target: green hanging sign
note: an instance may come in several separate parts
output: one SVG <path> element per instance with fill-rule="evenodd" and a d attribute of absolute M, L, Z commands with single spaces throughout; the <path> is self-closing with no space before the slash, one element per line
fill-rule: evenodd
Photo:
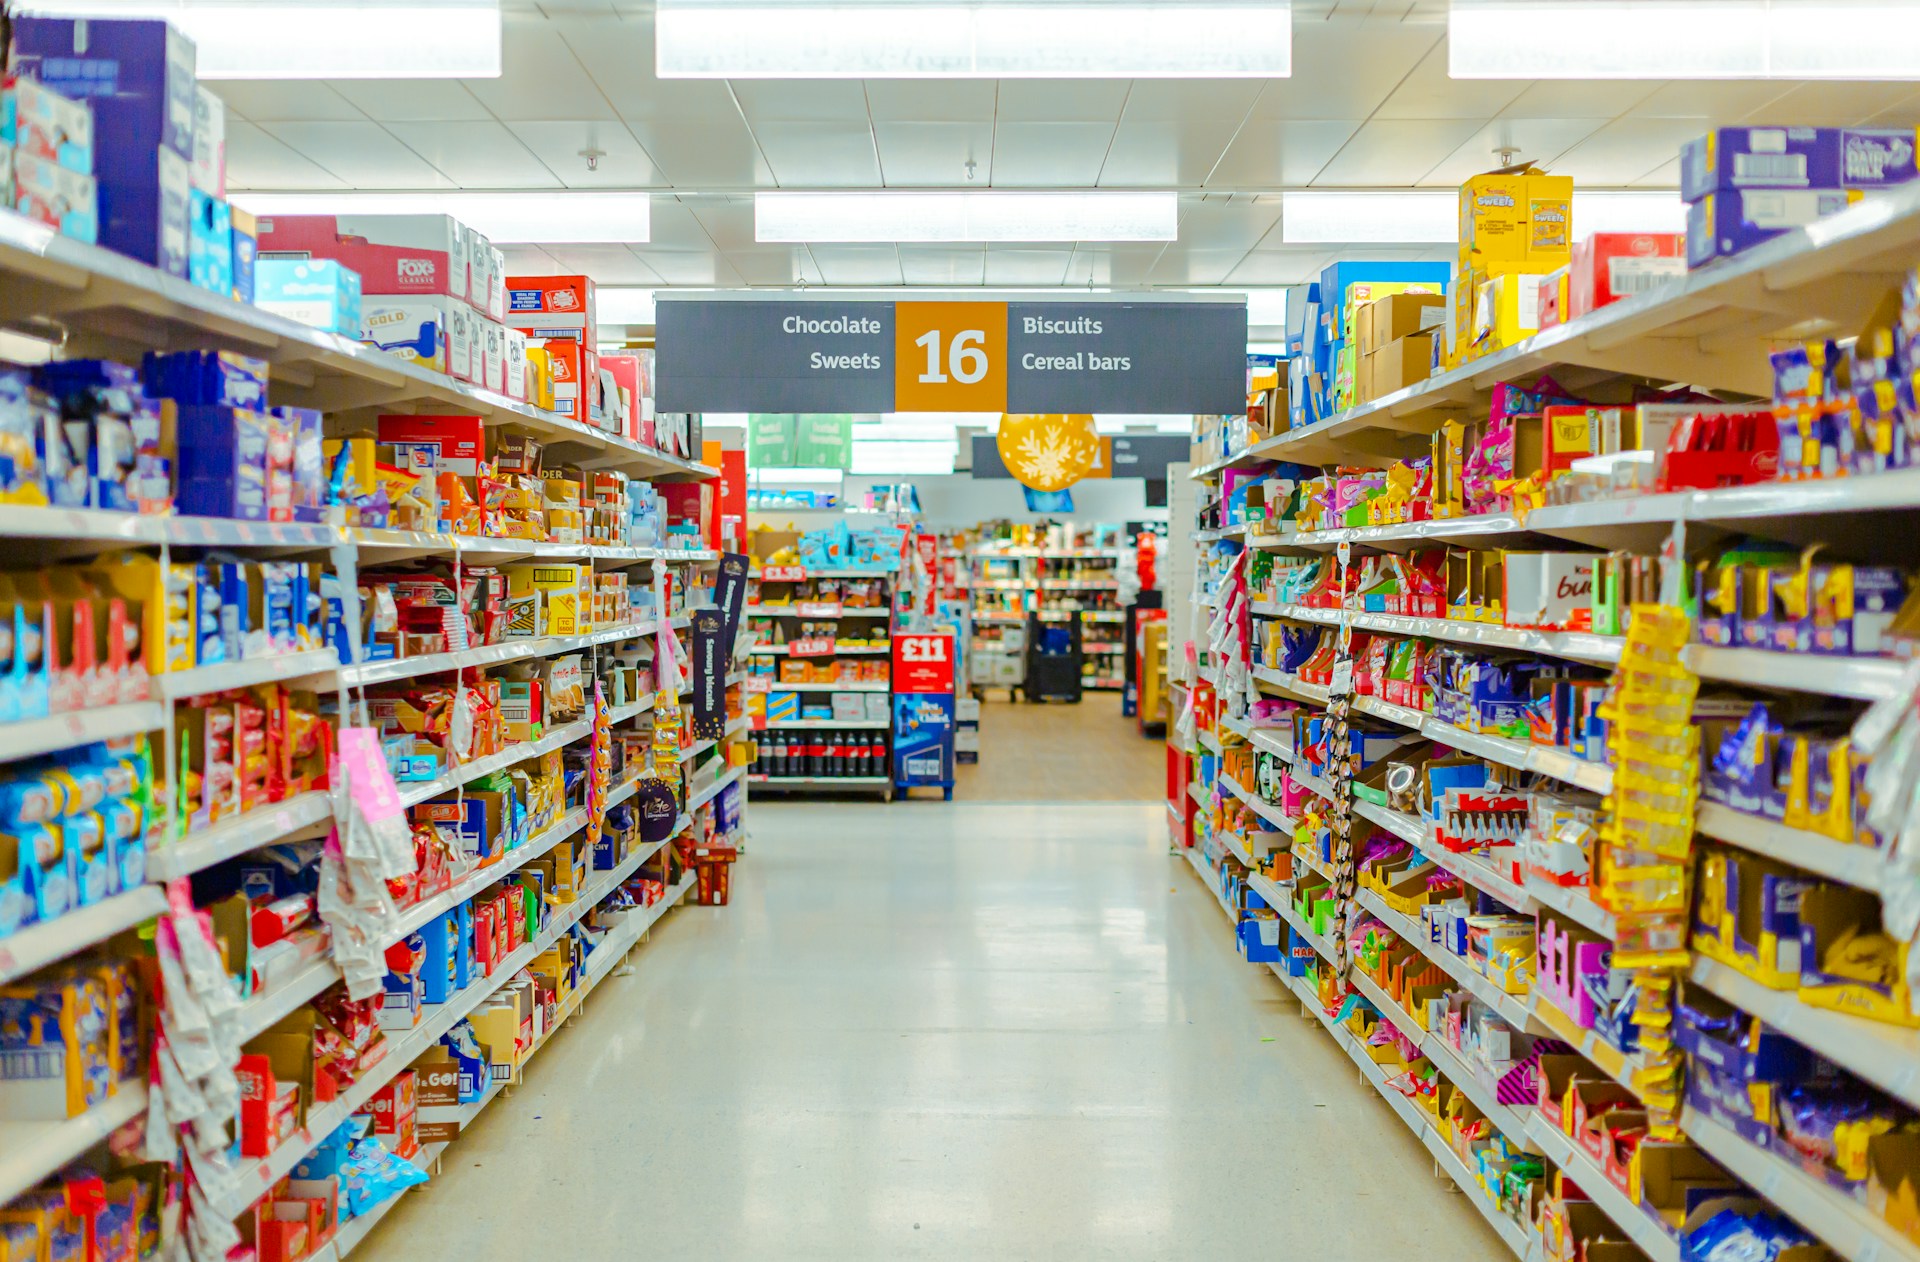
<path fill-rule="evenodd" d="M 793 418 L 796 422 L 794 461 L 795 467 L 849 470 L 851 461 L 852 431 L 852 414 L 808 414 Z"/>
<path fill-rule="evenodd" d="M 749 415 L 747 430 L 748 465 L 754 468 L 781 468 L 794 466 L 796 462 L 795 441 L 795 417 L 787 414 L 756 414 Z"/>

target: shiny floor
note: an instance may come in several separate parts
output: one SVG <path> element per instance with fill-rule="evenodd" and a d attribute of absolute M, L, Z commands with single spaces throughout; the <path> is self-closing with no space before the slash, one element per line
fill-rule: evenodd
<path fill-rule="evenodd" d="M 692 1259 L 1239 1259 L 1259 1256 L 1481 1262 L 1505 1251 L 1345 1057 L 1263 969 L 1237 959 L 1217 904 L 1181 858 L 1166 853 L 1162 805 L 763 803 L 753 805 L 751 852 L 737 870 L 732 907 L 675 911 L 530 1068 L 527 1082 L 488 1111 L 449 1151 L 441 1176 L 400 1204 L 356 1256 L 383 1262 L 436 1258 L 491 1262 L 584 1257 Z"/>
<path fill-rule="evenodd" d="M 982 703 L 981 726 L 986 746 L 977 763 L 956 766 L 956 800 L 974 803 L 1054 801 L 1071 802 L 1137 801 L 1163 795 L 1167 748 L 1164 741 L 1143 739 L 1133 719 L 1123 717 L 1120 692 L 1087 690 L 1079 704 L 1041 704 L 1006 700 L 1005 692 L 997 689 Z"/>

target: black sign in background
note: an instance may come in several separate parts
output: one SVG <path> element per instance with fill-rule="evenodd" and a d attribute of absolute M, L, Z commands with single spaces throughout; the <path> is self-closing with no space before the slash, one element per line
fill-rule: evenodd
<path fill-rule="evenodd" d="M 1111 438 L 1111 465 L 1108 476 L 1115 479 L 1138 478 L 1165 481 L 1168 464 L 1189 461 L 1192 441 L 1186 435 L 1170 435 L 1116 435 Z M 995 436 L 976 435 L 972 437 L 971 476 L 976 479 L 1001 479 L 1013 477 L 998 452 Z"/>
<path fill-rule="evenodd" d="M 1008 411 L 1022 413 L 1231 414 L 1245 409 L 1247 316 L 1244 305 L 1230 303 L 1112 302 L 1008 303 Z M 1087 367 L 1071 371 L 1044 371 L 1026 367 L 1028 356 L 1087 360 Z M 1099 334 L 1027 332 L 1031 320 L 1055 328 L 1101 327 Z M 1125 359 L 1127 368 L 1094 369 L 1090 360 L 1097 356 L 1111 364 Z"/>
<path fill-rule="evenodd" d="M 894 303 L 881 300 L 720 301 L 663 300 L 656 316 L 656 398 L 661 412 L 832 413 L 889 413 L 895 410 L 896 372 L 916 368 L 896 364 Z M 1000 368 L 1006 383 L 1006 410 L 1018 413 L 1234 414 L 1245 408 L 1247 309 L 1238 303 L 1090 301 L 1009 302 L 1007 342 Z M 854 333 L 787 333 L 788 319 L 872 324 L 874 331 Z M 814 367 L 811 355 L 866 357 L 867 367 Z M 1032 356 L 1070 365 L 1041 368 Z"/>
<path fill-rule="evenodd" d="M 656 409 L 661 412 L 886 413 L 894 410 L 894 304 L 874 301 L 688 301 L 661 301 L 656 314 Z M 782 326 L 789 317 L 807 321 L 846 321 L 878 324 L 877 333 L 787 333 Z M 816 353 L 828 356 L 869 356 L 875 366 L 867 368 L 814 368 L 809 357 Z"/>
<path fill-rule="evenodd" d="M 718 739 L 725 733 L 725 690 L 726 658 L 722 651 L 724 618 L 719 609 L 700 609 L 692 615 L 692 639 L 694 666 L 692 734 L 697 740 Z"/>
<path fill-rule="evenodd" d="M 745 554 L 723 553 L 719 559 L 715 604 L 723 619 L 721 655 L 723 662 L 730 662 L 734 656 L 746 590 L 749 561 Z"/>

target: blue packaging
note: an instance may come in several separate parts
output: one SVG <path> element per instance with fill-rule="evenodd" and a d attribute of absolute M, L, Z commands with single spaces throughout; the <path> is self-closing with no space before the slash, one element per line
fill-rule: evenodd
<path fill-rule="evenodd" d="M 1690 270 L 1720 258 L 1733 256 L 1846 208 L 1862 196 L 1857 190 L 1828 188 L 1820 189 L 1752 189 L 1711 192 L 1688 207 L 1687 256 Z"/>
<path fill-rule="evenodd" d="M 97 170 L 124 169 L 129 157 L 144 160 L 143 152 L 162 145 L 191 161 L 197 100 L 196 52 L 193 42 L 161 20 L 18 17 L 12 23 L 12 69 L 65 95 L 93 106 Z"/>
<path fill-rule="evenodd" d="M 189 275 L 191 174 L 190 162 L 162 146 L 150 163 L 130 165 L 124 178 L 102 178 L 99 182 L 99 244 L 183 280 Z"/>
<path fill-rule="evenodd" d="M 1683 146 L 1681 152 L 1681 198 L 1693 204 L 1712 192 L 1745 189 L 1861 189 L 1893 186 L 1916 178 L 1916 134 L 1913 128 L 1731 127 L 1715 129 Z"/>
<path fill-rule="evenodd" d="M 266 459 L 274 424 L 269 417 L 247 410 L 223 406 L 180 406 L 178 422 L 179 478 L 175 507 L 181 514 L 263 521 L 267 519 Z"/>
<path fill-rule="evenodd" d="M 261 258 L 254 264 L 254 305 L 299 322 L 358 341 L 362 331 L 362 298 L 361 277 L 335 260 Z"/>
<path fill-rule="evenodd" d="M 226 351 L 186 351 L 163 354 L 149 352 L 143 359 L 141 373 L 147 395 L 174 400 L 183 405 L 207 405 L 260 410 L 265 406 L 269 367 L 265 360 Z"/>
<path fill-rule="evenodd" d="M 252 215 L 230 208 L 232 271 L 232 295 L 236 300 L 250 304 L 255 301 L 258 246 L 257 222 Z"/>
<path fill-rule="evenodd" d="M 229 295 L 233 288 L 233 233 L 229 206 L 226 201 L 195 188 L 189 188 L 188 277 L 192 284 L 218 294 Z"/>

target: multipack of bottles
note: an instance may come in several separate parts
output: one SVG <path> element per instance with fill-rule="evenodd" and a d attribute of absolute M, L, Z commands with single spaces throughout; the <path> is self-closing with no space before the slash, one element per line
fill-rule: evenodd
<path fill-rule="evenodd" d="M 761 735 L 752 774 L 775 777 L 849 778 L 886 776 L 889 772 L 888 749 L 884 731 L 807 730 L 787 732 L 772 731 Z"/>

